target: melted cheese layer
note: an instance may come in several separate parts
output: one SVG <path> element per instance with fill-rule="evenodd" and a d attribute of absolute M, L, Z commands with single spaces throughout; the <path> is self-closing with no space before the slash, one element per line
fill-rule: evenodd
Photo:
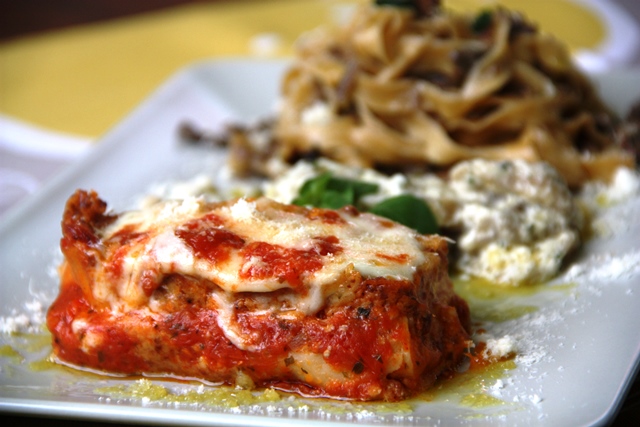
<path fill-rule="evenodd" d="M 365 278 L 384 277 L 399 280 L 412 280 L 416 270 L 425 260 L 421 236 L 409 228 L 376 216 L 347 209 L 336 211 L 313 209 L 283 205 L 267 198 L 251 200 L 243 199 L 210 205 L 200 199 L 190 198 L 183 201 L 162 202 L 144 210 L 125 213 L 101 233 L 103 241 L 126 240 L 125 245 L 117 244 L 119 268 L 110 267 L 103 272 L 104 279 L 94 282 L 94 296 L 115 305 L 138 306 L 148 302 L 150 290 L 168 274 L 180 274 L 205 279 L 227 293 L 248 292 L 266 293 L 286 288 L 293 289 L 296 300 L 293 308 L 309 315 L 320 310 L 327 295 L 326 287 L 336 281 L 347 268 L 353 268 Z"/>

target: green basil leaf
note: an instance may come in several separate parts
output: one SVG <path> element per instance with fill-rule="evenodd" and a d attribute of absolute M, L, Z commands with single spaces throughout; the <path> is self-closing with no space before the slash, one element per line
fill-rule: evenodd
<path fill-rule="evenodd" d="M 342 192 L 351 192 L 353 195 L 352 205 L 362 197 L 368 194 L 372 194 L 377 192 L 379 188 L 377 184 L 370 183 L 346 179 L 332 177 L 327 184 L 327 189 Z"/>
<path fill-rule="evenodd" d="M 321 202 L 315 206 L 322 208 L 334 209 L 338 209 L 348 205 L 354 204 L 354 194 L 351 189 L 347 189 L 344 191 L 340 191 L 328 190 L 323 194 Z"/>
<path fill-rule="evenodd" d="M 438 232 L 438 226 L 435 216 L 425 201 L 409 194 L 403 194 L 382 201 L 371 208 L 369 212 L 382 216 L 414 229 L 423 234 L 432 234 Z"/>
<path fill-rule="evenodd" d="M 481 33 L 488 29 L 491 25 L 493 20 L 492 12 L 489 10 L 484 10 L 477 15 L 471 26 L 472 31 L 477 34 Z"/>
<path fill-rule="evenodd" d="M 325 173 L 308 180 L 305 182 L 299 191 L 299 195 L 294 199 L 292 203 L 300 206 L 309 205 L 316 206 L 320 204 L 328 183 L 331 177 L 331 174 Z"/>
<path fill-rule="evenodd" d="M 364 182 L 333 177 L 330 172 L 326 172 L 305 182 L 299 191 L 299 195 L 293 200 L 293 204 L 305 206 L 309 205 L 324 208 L 337 209 L 349 205 L 356 205 L 359 199 L 365 195 L 374 193 L 378 191 L 378 185 Z"/>
<path fill-rule="evenodd" d="M 298 196 L 293 200 L 293 204 L 304 206 L 312 206 L 331 209 L 338 209 L 348 205 L 356 206 L 360 198 L 366 195 L 376 193 L 380 187 L 376 184 L 341 178 L 336 178 L 327 172 L 306 181 L 301 188 Z M 434 215 L 429 207 L 423 200 L 411 195 L 405 194 L 384 200 L 371 208 L 369 212 L 382 216 L 414 229 L 423 234 L 437 233 L 438 229 L 437 222 Z"/>
<path fill-rule="evenodd" d="M 376 6 L 388 6 L 408 8 L 414 9 L 415 7 L 415 0 L 375 0 L 375 2 L 374 2 Z"/>

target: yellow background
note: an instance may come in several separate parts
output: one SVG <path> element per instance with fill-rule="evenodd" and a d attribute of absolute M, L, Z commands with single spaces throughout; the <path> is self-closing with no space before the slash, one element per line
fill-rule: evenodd
<path fill-rule="evenodd" d="M 290 55 L 292 45 L 300 33 L 331 21 L 336 5 L 348 3 L 366 3 L 370 0 L 350 1 L 326 0 L 233 0 L 209 4 L 192 4 L 117 20 L 81 26 L 8 41 L 0 44 L 0 113 L 60 131 L 95 137 L 100 136 L 125 116 L 160 84 L 179 69 L 198 60 L 252 55 L 250 45 L 256 34 L 275 33 L 283 40 L 279 55 Z M 444 0 L 443 5 L 455 10 L 473 10 L 497 3 L 522 11 L 542 28 L 565 40 L 572 49 L 596 47 L 606 35 L 604 24 L 589 11 L 567 0 L 501 0 L 497 2 L 478 0 Z"/>

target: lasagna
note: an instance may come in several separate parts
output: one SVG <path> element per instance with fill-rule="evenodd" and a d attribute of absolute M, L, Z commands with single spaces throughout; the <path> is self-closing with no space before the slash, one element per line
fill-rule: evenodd
<path fill-rule="evenodd" d="M 250 388 L 269 387 L 309 396 L 356 400 L 401 400 L 427 389 L 438 377 L 457 368 L 471 345 L 468 306 L 453 290 L 447 271 L 447 241 L 436 235 L 422 235 L 395 222 L 348 207 L 333 210 L 281 204 L 265 197 L 209 202 L 199 198 L 160 202 L 141 210 L 113 214 L 95 192 L 79 190 L 69 198 L 63 215 L 61 249 L 65 257 L 60 269 L 61 283 L 59 295 L 48 311 L 47 324 L 53 336 L 54 359 L 64 364 L 111 374 L 179 377 Z"/>

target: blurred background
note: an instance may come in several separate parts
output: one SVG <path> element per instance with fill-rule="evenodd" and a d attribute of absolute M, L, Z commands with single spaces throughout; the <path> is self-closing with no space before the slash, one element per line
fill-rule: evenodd
<path fill-rule="evenodd" d="M 244 56 L 270 58 L 291 56 L 293 43 L 301 33 L 328 22 L 338 22 L 352 6 L 371 0 L 101 0 L 23 0 L 0 2 L 0 214 L 37 188 L 51 176 L 79 156 L 174 73 L 198 61 Z M 577 62 L 588 72 L 597 73 L 622 68 L 640 69 L 640 0 L 444 0 L 443 6 L 456 10 L 475 10 L 496 3 L 521 11 L 542 28 L 565 41 L 575 55 Z M 640 386 L 635 382 L 614 424 L 621 426 L 640 419 Z M 48 420 L 48 424 L 77 425 L 71 422 Z"/>
<path fill-rule="evenodd" d="M 291 54 L 294 41 L 302 32 L 336 19 L 350 6 L 372 0 L 106 0 L 22 0 L 2 3 L 0 14 L 0 113 L 55 130 L 90 137 L 98 137 L 119 121 L 165 80 L 179 69 L 196 61 L 233 56 L 285 56 Z M 474 10 L 495 2 L 522 11 L 532 20 L 567 43 L 587 69 L 597 72 L 640 63 L 640 37 L 637 24 L 640 20 L 640 2 L 636 0 L 445 0 L 441 4 L 452 9 Z"/>

